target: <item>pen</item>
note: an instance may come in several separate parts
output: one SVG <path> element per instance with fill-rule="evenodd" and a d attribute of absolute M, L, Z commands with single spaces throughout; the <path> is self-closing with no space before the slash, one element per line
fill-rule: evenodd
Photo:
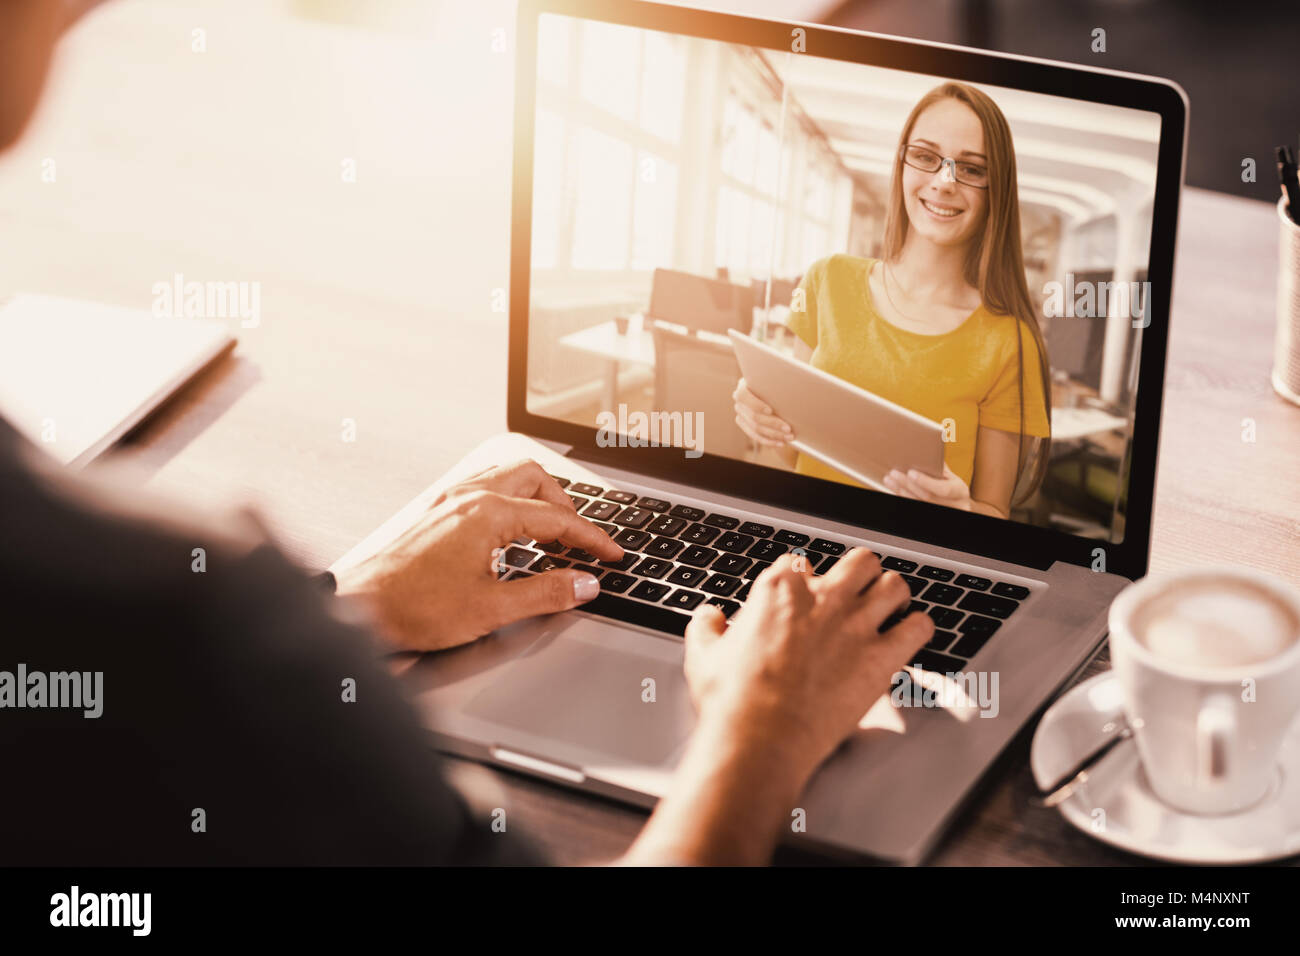
<path fill-rule="evenodd" d="M 1300 183 L 1297 178 L 1297 165 L 1288 147 L 1281 146 L 1276 148 L 1278 174 L 1282 189 L 1287 201 L 1287 211 L 1290 219 L 1300 226 Z"/>

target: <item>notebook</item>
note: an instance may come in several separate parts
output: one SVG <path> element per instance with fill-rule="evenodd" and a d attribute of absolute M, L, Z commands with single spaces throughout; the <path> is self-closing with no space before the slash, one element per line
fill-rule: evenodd
<path fill-rule="evenodd" d="M 79 468 L 97 457 L 158 407 L 203 368 L 229 350 L 235 341 L 223 322 L 206 319 L 157 317 L 146 311 L 35 294 L 19 294 L 0 307 L 0 414 L 27 438 L 66 465 Z"/>

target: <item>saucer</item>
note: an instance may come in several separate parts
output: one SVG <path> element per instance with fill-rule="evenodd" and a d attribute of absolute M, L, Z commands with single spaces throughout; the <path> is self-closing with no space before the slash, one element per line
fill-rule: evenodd
<path fill-rule="evenodd" d="M 1298 720 L 1281 745 L 1276 776 L 1266 795 L 1250 809 L 1229 815 L 1200 815 L 1173 809 L 1158 798 L 1150 787 L 1134 740 L 1123 742 L 1091 769 L 1088 777 L 1059 808 L 1066 819 L 1083 832 L 1123 850 L 1161 860 L 1193 864 L 1237 864 L 1269 861 L 1300 854 L 1300 724 Z M 1123 719 L 1122 690 L 1111 672 L 1095 676 L 1067 692 L 1044 714 L 1032 742 L 1029 765 L 1039 788 L 1053 784 L 1112 735 L 1107 724 Z"/>

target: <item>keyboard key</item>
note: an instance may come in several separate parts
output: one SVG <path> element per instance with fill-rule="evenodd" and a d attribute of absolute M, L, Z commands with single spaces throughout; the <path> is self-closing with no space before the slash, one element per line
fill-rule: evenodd
<path fill-rule="evenodd" d="M 802 547 L 807 545 L 810 540 L 809 536 L 801 533 L 786 530 L 777 531 L 772 537 L 776 541 L 792 547 Z"/>
<path fill-rule="evenodd" d="M 759 561 L 754 561 L 750 568 L 744 572 L 743 576 L 751 580 L 756 578 L 764 571 L 771 566 L 771 562 Z"/>
<path fill-rule="evenodd" d="M 710 514 L 704 519 L 704 523 L 713 526 L 729 530 L 737 528 L 740 522 L 737 518 L 725 515 L 716 514 Z"/>
<path fill-rule="evenodd" d="M 566 546 L 557 541 L 538 543 L 535 545 L 538 549 L 550 554 L 559 554 L 565 550 Z"/>
<path fill-rule="evenodd" d="M 662 515 L 647 525 L 645 530 L 657 535 L 676 536 L 690 524 L 685 519 Z"/>
<path fill-rule="evenodd" d="M 669 597 L 663 601 L 663 605 L 691 610 L 695 608 L 705 599 L 705 595 L 699 592 L 683 589 L 678 589 Z"/>
<path fill-rule="evenodd" d="M 696 523 L 680 535 L 681 539 L 693 544 L 704 545 L 709 544 L 721 533 L 719 529 Z"/>
<path fill-rule="evenodd" d="M 578 607 L 582 611 L 666 633 L 683 636 L 691 616 L 658 605 L 644 603 L 603 591 L 596 598 Z"/>
<path fill-rule="evenodd" d="M 1006 618 L 1019 607 L 1018 603 L 1010 599 L 977 592 L 967 592 L 956 607 L 980 614 L 1002 619 Z"/>
<path fill-rule="evenodd" d="M 958 635 L 954 631 L 936 629 L 932 637 L 925 647 L 934 650 L 946 650 Z"/>
<path fill-rule="evenodd" d="M 649 601 L 656 602 L 660 600 L 673 589 L 665 584 L 653 581 L 644 580 L 639 583 L 629 592 L 629 596 Z"/>
<path fill-rule="evenodd" d="M 936 583 L 931 585 L 921 597 L 921 599 L 935 604 L 946 605 L 952 605 L 963 593 L 962 589 L 944 584 Z"/>
<path fill-rule="evenodd" d="M 983 591 L 988 590 L 992 583 L 990 579 L 975 576 L 967 574 L 958 575 L 954 583 L 958 586 L 974 590 Z"/>
<path fill-rule="evenodd" d="M 602 488 L 589 484 L 577 483 L 571 485 L 568 490 L 573 494 L 587 495 L 593 497 L 600 496 L 603 492 Z"/>
<path fill-rule="evenodd" d="M 677 559 L 681 563 L 699 567 L 705 567 L 711 564 L 719 555 L 717 551 L 703 546 L 693 545 L 685 550 Z"/>
<path fill-rule="evenodd" d="M 611 519 L 620 511 L 620 507 L 617 503 L 606 501 L 594 501 L 580 513 L 584 516 L 597 521 L 606 521 Z"/>
<path fill-rule="evenodd" d="M 992 632 L 985 633 L 964 633 L 949 650 L 949 652 L 969 659 L 975 656 L 992 636 Z"/>
<path fill-rule="evenodd" d="M 957 658 L 931 650 L 923 649 L 917 653 L 911 664 L 925 670 L 943 673 L 952 673 L 960 671 L 964 667 L 964 662 Z"/>
<path fill-rule="evenodd" d="M 929 582 L 924 579 L 907 574 L 900 574 L 908 584 L 913 596 L 919 595 L 923 591 L 929 586 Z"/>
<path fill-rule="evenodd" d="M 633 573 L 650 578 L 663 578 L 672 568 L 671 562 L 652 558 L 646 558 L 633 568 Z"/>
<path fill-rule="evenodd" d="M 614 537 L 614 541 L 626 550 L 638 550 L 651 541 L 652 535 L 646 531 L 635 530 L 629 528 L 621 531 Z"/>
<path fill-rule="evenodd" d="M 717 539 L 713 546 L 719 549 L 737 554 L 742 554 L 755 542 L 753 537 L 735 532 L 727 532 Z"/>
<path fill-rule="evenodd" d="M 741 582 L 738 578 L 716 572 L 701 586 L 701 590 L 705 591 L 711 594 L 728 597 L 734 593 L 740 586 Z"/>
<path fill-rule="evenodd" d="M 549 570 L 569 567 L 570 561 L 543 554 L 528 568 L 536 573 L 541 573 Z"/>
<path fill-rule="evenodd" d="M 819 565 L 815 573 L 819 575 L 825 574 L 828 571 L 840 560 L 840 556 L 830 556 Z"/>
<path fill-rule="evenodd" d="M 729 554 L 723 553 L 710 567 L 714 571 L 737 576 L 741 575 L 750 567 L 751 559 L 735 554 Z"/>
<path fill-rule="evenodd" d="M 594 555 L 580 548 L 573 548 L 567 552 L 566 557 L 578 562 L 589 563 L 595 562 L 599 559 Z"/>
<path fill-rule="evenodd" d="M 760 539 L 746 552 L 749 557 L 767 562 L 771 562 L 788 550 L 787 545 L 769 539 Z"/>
<path fill-rule="evenodd" d="M 602 567 L 619 571 L 627 571 L 642 558 L 640 555 L 632 551 L 625 551 L 624 556 L 616 561 L 600 561 L 599 563 Z"/>
<path fill-rule="evenodd" d="M 724 614 L 728 618 L 740 609 L 741 605 L 738 602 L 720 597 L 713 597 L 708 599 L 707 603 L 721 608 Z"/>
<path fill-rule="evenodd" d="M 937 628 L 953 629 L 965 614 L 953 608 L 947 607 L 934 606 L 929 609 L 928 613 L 934 621 Z"/>
<path fill-rule="evenodd" d="M 638 496 L 633 493 L 615 490 L 608 490 L 603 496 L 604 499 L 614 501 L 623 504 L 631 504 L 637 501 Z"/>
<path fill-rule="evenodd" d="M 846 549 L 846 545 L 820 538 L 815 538 L 810 544 L 811 549 L 830 555 L 842 555 Z"/>
<path fill-rule="evenodd" d="M 964 634 L 987 636 L 991 635 L 999 629 L 1001 621 L 976 614 L 970 614 L 961 624 L 958 629 Z"/>
<path fill-rule="evenodd" d="M 670 537 L 656 537 L 652 543 L 643 549 L 645 554 L 659 558 L 672 559 L 685 547 L 685 543 Z"/>
<path fill-rule="evenodd" d="M 1008 583 L 998 582 L 993 585 L 992 592 L 993 594 L 1019 601 L 1027 598 L 1031 595 L 1029 589 L 1023 586 Z"/>
<path fill-rule="evenodd" d="M 568 487 L 570 483 L 569 479 L 559 477 L 554 475 L 550 475 L 557 483 L 562 489 Z"/>
<path fill-rule="evenodd" d="M 771 526 L 754 522 L 746 521 L 739 526 L 738 531 L 742 534 L 763 538 L 764 537 L 769 537 L 773 534 L 775 529 Z"/>
<path fill-rule="evenodd" d="M 635 583 L 637 579 L 629 575 L 619 572 L 612 571 L 605 574 L 600 582 L 601 588 L 604 591 L 620 593 L 625 591 Z"/>
<path fill-rule="evenodd" d="M 707 578 L 708 574 L 703 568 L 684 566 L 678 566 L 666 579 L 669 583 L 691 587 L 696 587 Z"/>
<path fill-rule="evenodd" d="M 604 569 L 592 564 L 574 564 L 573 570 L 585 572 L 590 574 L 598 578 L 604 573 Z"/>
<path fill-rule="evenodd" d="M 640 498 L 638 502 L 639 507 L 656 512 L 667 512 L 671 507 L 670 503 L 661 499 L 646 496 Z"/>
<path fill-rule="evenodd" d="M 579 510 L 584 506 L 589 503 L 590 499 L 574 495 L 568 495 L 575 508 Z"/>
<path fill-rule="evenodd" d="M 944 582 L 950 581 L 954 576 L 954 572 L 950 570 L 927 565 L 921 567 L 917 573 L 919 576 L 933 580 Z"/>
<path fill-rule="evenodd" d="M 625 527 L 640 528 L 647 524 L 655 518 L 655 513 L 648 510 L 635 507 L 628 507 L 612 519 L 614 523 Z"/>
<path fill-rule="evenodd" d="M 878 631 L 883 632 L 890 629 L 908 615 L 918 611 L 924 612 L 928 606 L 923 602 L 912 600 L 906 607 L 902 607 L 896 610 L 882 622 Z"/>
<path fill-rule="evenodd" d="M 751 581 L 746 581 L 743 585 L 740 590 L 736 592 L 733 596 L 735 600 L 744 602 L 749 595 L 753 582 Z"/>
<path fill-rule="evenodd" d="M 883 559 L 881 563 L 883 568 L 909 574 L 914 573 L 917 569 L 917 562 L 891 556 Z"/>
<path fill-rule="evenodd" d="M 671 508 L 670 515 L 685 519 L 693 522 L 697 522 L 703 519 L 706 513 L 701 509 L 689 506 L 682 505 L 678 505 Z"/>
<path fill-rule="evenodd" d="M 504 563 L 515 568 L 521 568 L 526 566 L 535 559 L 536 553 L 532 551 L 517 547 L 508 547 L 504 554 Z"/>
<path fill-rule="evenodd" d="M 825 556 L 820 553 L 811 550 L 803 549 L 803 553 L 802 557 L 807 561 L 806 569 L 811 570 L 816 570 L 824 559 Z"/>
<path fill-rule="evenodd" d="M 596 527 L 605 532 L 607 536 L 612 538 L 619 530 L 616 526 L 611 524 L 598 522 L 590 522 Z"/>

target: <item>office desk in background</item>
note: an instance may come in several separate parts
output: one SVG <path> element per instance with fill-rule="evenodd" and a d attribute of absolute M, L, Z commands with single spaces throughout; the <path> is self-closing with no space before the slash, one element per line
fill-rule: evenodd
<path fill-rule="evenodd" d="M 69 40 L 48 101 L 24 145 L 0 161 L 0 294 L 37 289 L 147 309 L 150 286 L 179 272 L 200 280 L 261 280 L 264 318 L 258 329 L 240 329 L 237 355 L 202 377 L 144 429 L 127 449 L 154 488 L 201 506 L 243 498 L 260 504 L 285 548 L 308 567 L 325 567 L 505 421 L 506 322 L 492 307 L 494 290 L 507 284 L 510 70 L 463 38 L 511 21 L 510 4 L 443 5 L 431 49 L 377 34 L 346 43 L 328 28 L 290 31 L 269 5 L 143 0 L 96 12 Z M 1276 274 L 1276 212 L 1271 205 L 1192 190 L 1183 200 L 1151 565 L 1156 572 L 1218 561 L 1266 569 L 1300 586 L 1300 412 L 1269 388 Z M 1026 737 L 1008 749 L 931 860 L 938 864 L 1094 864 L 1142 862 L 1089 840 L 1052 811 L 1032 806 Z M 607 860 L 628 847 L 645 817 L 635 810 L 518 775 L 493 771 L 507 793 L 511 825 L 534 834 L 559 863 Z M 415 124 L 374 107 L 404 93 L 417 75 L 426 89 L 477 90 L 490 104 L 437 99 Z M 190 30 L 199 21 L 222 41 L 202 60 L 188 50 Z M 357 183 L 338 184 L 339 156 L 357 158 Z M 40 184 L 42 158 L 58 159 L 59 183 Z M 475 130 L 457 140 L 475 147 L 447 150 L 447 129 Z M 152 45 L 150 58 L 124 54 L 143 38 Z M 1247 419 L 1254 423 L 1255 442 L 1242 441 Z M 368 69 L 378 47 L 387 69 Z M 349 138 L 338 133 L 344 117 L 354 120 Z M 210 69 L 223 56 L 234 70 Z M 1105 653 L 1087 674 L 1107 667 Z"/>

